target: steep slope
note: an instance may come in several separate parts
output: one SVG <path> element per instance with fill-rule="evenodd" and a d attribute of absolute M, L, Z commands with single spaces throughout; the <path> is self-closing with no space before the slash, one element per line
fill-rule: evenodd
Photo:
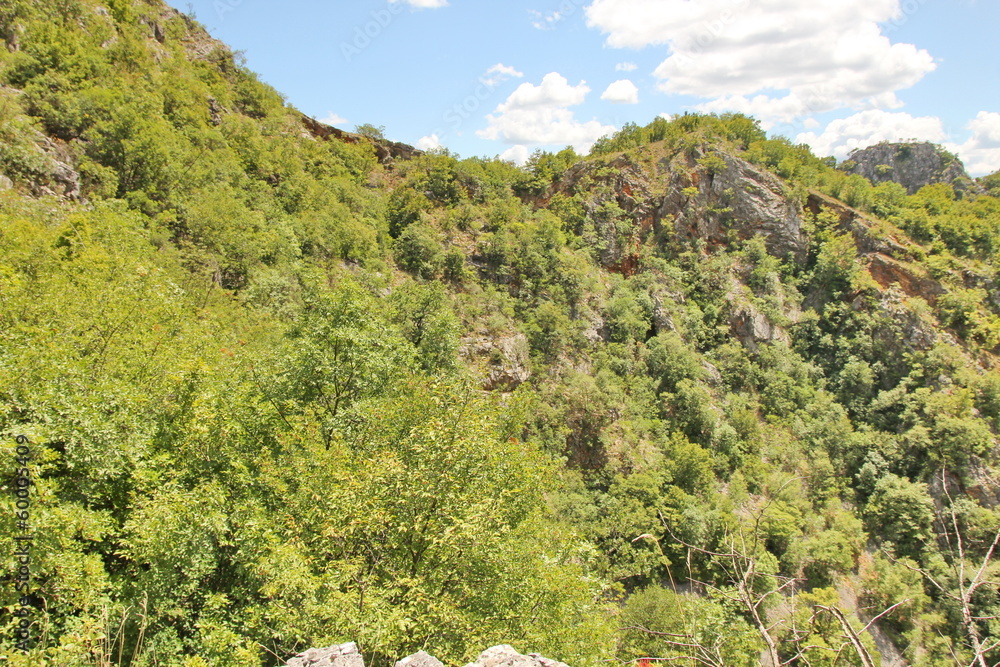
<path fill-rule="evenodd" d="M 600 140 L 590 156 L 537 154 L 525 170 L 501 161 L 418 152 L 304 119 L 197 24 L 157 1 L 17 0 L 0 6 L 0 125 L 4 180 L 0 180 L 0 452 L 11 462 L 28 446 L 15 476 L 3 478 L 5 511 L 14 516 L 19 479 L 30 478 L 31 596 L 17 595 L 18 563 L 5 565 L 0 605 L 9 628 L 28 617 L 31 642 L 0 637 L 0 657 L 18 666 L 117 664 L 273 666 L 310 647 L 354 640 L 375 667 L 422 648 L 460 665 L 484 645 L 513 642 L 577 667 L 652 659 L 750 665 L 766 650 L 774 661 L 870 663 L 877 646 L 861 629 L 878 614 L 878 644 L 889 658 L 894 643 L 914 666 L 997 661 L 995 585 L 983 579 L 972 596 L 959 573 L 995 569 L 1000 423 L 1000 300 L 994 287 L 1000 235 L 1000 199 L 938 183 L 909 196 L 902 186 L 849 175 L 739 115 L 661 118 Z M 5 521 L 0 541 L 12 554 L 24 531 Z"/>

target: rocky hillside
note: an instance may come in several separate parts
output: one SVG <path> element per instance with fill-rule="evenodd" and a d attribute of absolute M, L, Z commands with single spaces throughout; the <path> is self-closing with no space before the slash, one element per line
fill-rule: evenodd
<path fill-rule="evenodd" d="M 852 152 L 841 168 L 849 173 L 862 175 L 876 185 L 885 182 L 895 182 L 905 187 L 910 195 L 915 194 L 922 187 L 936 183 L 946 183 L 951 185 L 959 192 L 981 193 L 981 187 L 969 176 L 960 160 L 936 144 L 925 143 L 882 143 Z"/>
<path fill-rule="evenodd" d="M 980 665 L 1000 662 L 995 548 L 1000 530 L 1000 299 L 997 295 L 1000 199 L 975 188 L 906 187 L 953 174 L 945 155 L 918 147 L 871 159 L 906 185 L 847 173 L 741 115 L 687 115 L 625 127 L 586 154 L 538 152 L 527 166 L 412 149 L 305 119 L 192 20 L 156 0 L 8 0 L 0 9 L 0 377 L 0 455 L 17 467 L 0 480 L 2 512 L 0 544 L 11 555 L 30 541 L 30 563 L 8 561 L 0 581 L 0 661 L 17 667 L 354 665 L 393 667 L 406 654 L 411 667 L 476 662 L 478 648 L 512 642 L 554 659 L 495 648 L 478 656 L 481 667 L 579 667 L 657 661 L 719 665 L 836 664 Z"/>

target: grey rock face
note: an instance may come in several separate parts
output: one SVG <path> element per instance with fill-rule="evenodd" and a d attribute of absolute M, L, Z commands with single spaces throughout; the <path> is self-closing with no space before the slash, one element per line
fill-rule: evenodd
<path fill-rule="evenodd" d="M 462 348 L 462 355 L 469 358 L 489 356 L 492 361 L 483 385 L 485 391 L 512 391 L 532 377 L 528 367 L 530 346 L 527 337 L 521 333 L 493 340 L 486 338 L 470 340 Z"/>
<path fill-rule="evenodd" d="M 522 655 L 509 645 L 498 645 L 483 651 L 475 662 L 465 667 L 569 667 L 563 663 L 535 654 Z"/>
<path fill-rule="evenodd" d="M 708 246 L 726 245 L 734 240 L 764 236 L 768 252 L 783 259 L 790 253 L 799 261 L 805 259 L 809 241 L 803 227 L 803 211 L 801 203 L 795 200 L 781 179 L 734 155 L 697 149 L 689 155 L 675 154 L 664 157 L 621 155 L 604 162 L 583 162 L 569 169 L 535 205 L 540 205 L 556 194 L 571 196 L 579 193 L 579 183 L 587 184 L 587 193 L 600 192 L 596 197 L 589 193 L 582 205 L 593 230 L 593 240 L 598 259 L 605 268 L 628 276 L 633 274 L 638 263 L 640 246 L 652 234 L 671 229 L 677 237 L 703 241 Z M 625 220 L 608 215 L 609 207 L 613 214 L 617 209 L 625 214 Z M 593 180 L 606 187 L 593 189 Z"/>
<path fill-rule="evenodd" d="M 421 651 L 402 659 L 395 663 L 395 667 L 444 667 L 442 662 L 424 651 Z"/>
<path fill-rule="evenodd" d="M 733 312 L 730 323 L 731 329 L 734 335 L 746 348 L 752 352 L 756 351 L 761 343 L 772 343 L 782 341 L 786 343 L 790 342 L 788 334 L 781 328 L 774 324 L 763 314 L 758 311 L 749 303 Z"/>
<path fill-rule="evenodd" d="M 967 173 L 962 162 L 939 146 L 929 143 L 881 143 L 868 148 L 852 152 L 842 167 L 849 173 L 862 175 L 876 185 L 885 182 L 896 182 L 906 188 L 909 194 L 913 194 L 926 185 L 938 183 L 949 183 L 959 192 L 978 192 L 982 189 Z"/>
<path fill-rule="evenodd" d="M 883 345 L 892 348 L 903 348 L 909 351 L 928 351 L 940 340 L 952 344 L 957 343 L 949 333 L 936 330 L 932 323 L 922 318 L 905 304 L 906 292 L 897 285 L 893 285 L 883 293 L 877 305 L 877 311 L 883 324 L 874 332 Z"/>
<path fill-rule="evenodd" d="M 782 180 L 738 157 L 717 153 L 725 167 L 712 170 L 697 165 L 690 173 L 673 172 L 669 191 L 659 212 L 659 217 L 673 216 L 675 232 L 680 236 L 703 240 L 710 245 L 728 244 L 732 233 L 743 240 L 763 234 L 769 254 L 783 258 L 789 254 L 804 260 L 808 243 L 802 224 L 802 207 L 790 197 Z"/>
<path fill-rule="evenodd" d="M 64 162 L 58 161 L 54 161 L 52 178 L 58 188 L 57 193 L 69 199 L 78 199 L 80 194 L 79 175 L 74 169 Z"/>
<path fill-rule="evenodd" d="M 351 642 L 326 648 L 313 648 L 288 660 L 285 667 L 364 667 L 363 659 L 355 643 Z M 508 645 L 498 645 L 490 648 L 482 652 L 475 663 L 471 663 L 466 667 L 569 667 L 563 663 L 535 654 L 522 655 Z M 423 650 L 397 661 L 394 667 L 444 667 L 442 662 Z"/>
<path fill-rule="evenodd" d="M 208 100 L 210 116 L 210 120 L 214 126 L 218 126 L 222 124 L 222 118 L 221 113 L 223 108 L 214 97 L 209 97 Z"/>
<path fill-rule="evenodd" d="M 325 124 L 302 114 L 300 119 L 308 135 L 316 139 L 328 140 L 332 138 L 350 144 L 356 144 L 363 141 L 371 141 L 358 134 L 345 131 Z M 409 160 L 425 153 L 407 144 L 385 140 L 375 140 L 373 142 L 379 164 L 390 165 L 396 160 Z"/>
<path fill-rule="evenodd" d="M 313 648 L 287 661 L 286 667 L 364 667 L 363 658 L 354 642 L 344 643 L 326 648 Z"/>

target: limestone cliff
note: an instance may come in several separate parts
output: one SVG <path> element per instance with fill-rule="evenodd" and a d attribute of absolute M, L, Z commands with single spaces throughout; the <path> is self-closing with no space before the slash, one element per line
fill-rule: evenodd
<path fill-rule="evenodd" d="M 708 247 L 725 245 L 735 240 L 764 236 L 769 253 L 782 259 L 790 255 L 799 261 L 804 260 L 807 249 L 807 238 L 803 228 L 803 210 L 780 179 L 737 156 L 700 146 L 690 150 L 670 152 L 661 144 L 653 144 L 637 150 L 606 158 L 585 161 L 569 169 L 535 205 L 546 206 L 555 195 L 583 195 L 585 211 L 601 264 L 606 268 L 628 275 L 635 271 L 639 246 L 653 234 L 662 240 L 672 238 L 699 241 Z"/>
<path fill-rule="evenodd" d="M 926 185 L 938 183 L 950 183 L 959 193 L 982 191 L 981 187 L 969 176 L 960 160 L 939 146 L 929 143 L 881 143 L 874 146 L 852 152 L 841 168 L 849 173 L 862 175 L 876 185 L 886 182 L 896 182 L 906 188 L 909 194 L 913 194 Z"/>

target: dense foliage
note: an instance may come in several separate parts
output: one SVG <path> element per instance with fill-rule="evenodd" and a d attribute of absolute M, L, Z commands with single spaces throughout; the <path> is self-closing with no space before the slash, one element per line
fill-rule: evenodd
<path fill-rule="evenodd" d="M 1000 174 L 961 197 L 943 183 L 910 195 L 895 182 L 875 186 L 738 115 L 688 115 L 624 129 L 598 142 L 591 155 L 536 153 L 524 170 L 498 160 L 462 159 L 443 151 L 380 162 L 381 127 L 340 141 L 306 132 L 300 115 L 190 19 L 153 0 L 11 0 L 0 12 L 0 172 L 13 186 L 0 191 L 0 456 L 10 464 L 0 508 L 0 549 L 15 554 L 15 435 L 31 441 L 32 649 L 16 650 L 17 562 L 2 570 L 0 655 L 11 665 L 274 665 L 306 647 L 354 640 L 379 667 L 422 647 L 454 665 L 499 642 L 583 667 L 604 660 L 680 659 L 720 665 L 757 665 L 762 652 L 789 664 L 860 664 L 877 650 L 864 625 L 883 612 L 875 627 L 916 666 L 998 662 L 994 549 L 998 529 L 997 436 L 1000 431 L 1000 307 L 995 286 L 1000 226 Z M 801 255 L 772 253 L 764 236 L 730 236 L 723 244 L 682 236 L 664 219 L 647 225 L 618 181 L 621 156 L 654 174 L 716 175 L 738 158 L 783 178 L 788 199 L 803 204 L 808 246 Z M 79 176 L 79 194 L 66 192 L 67 171 Z"/>

